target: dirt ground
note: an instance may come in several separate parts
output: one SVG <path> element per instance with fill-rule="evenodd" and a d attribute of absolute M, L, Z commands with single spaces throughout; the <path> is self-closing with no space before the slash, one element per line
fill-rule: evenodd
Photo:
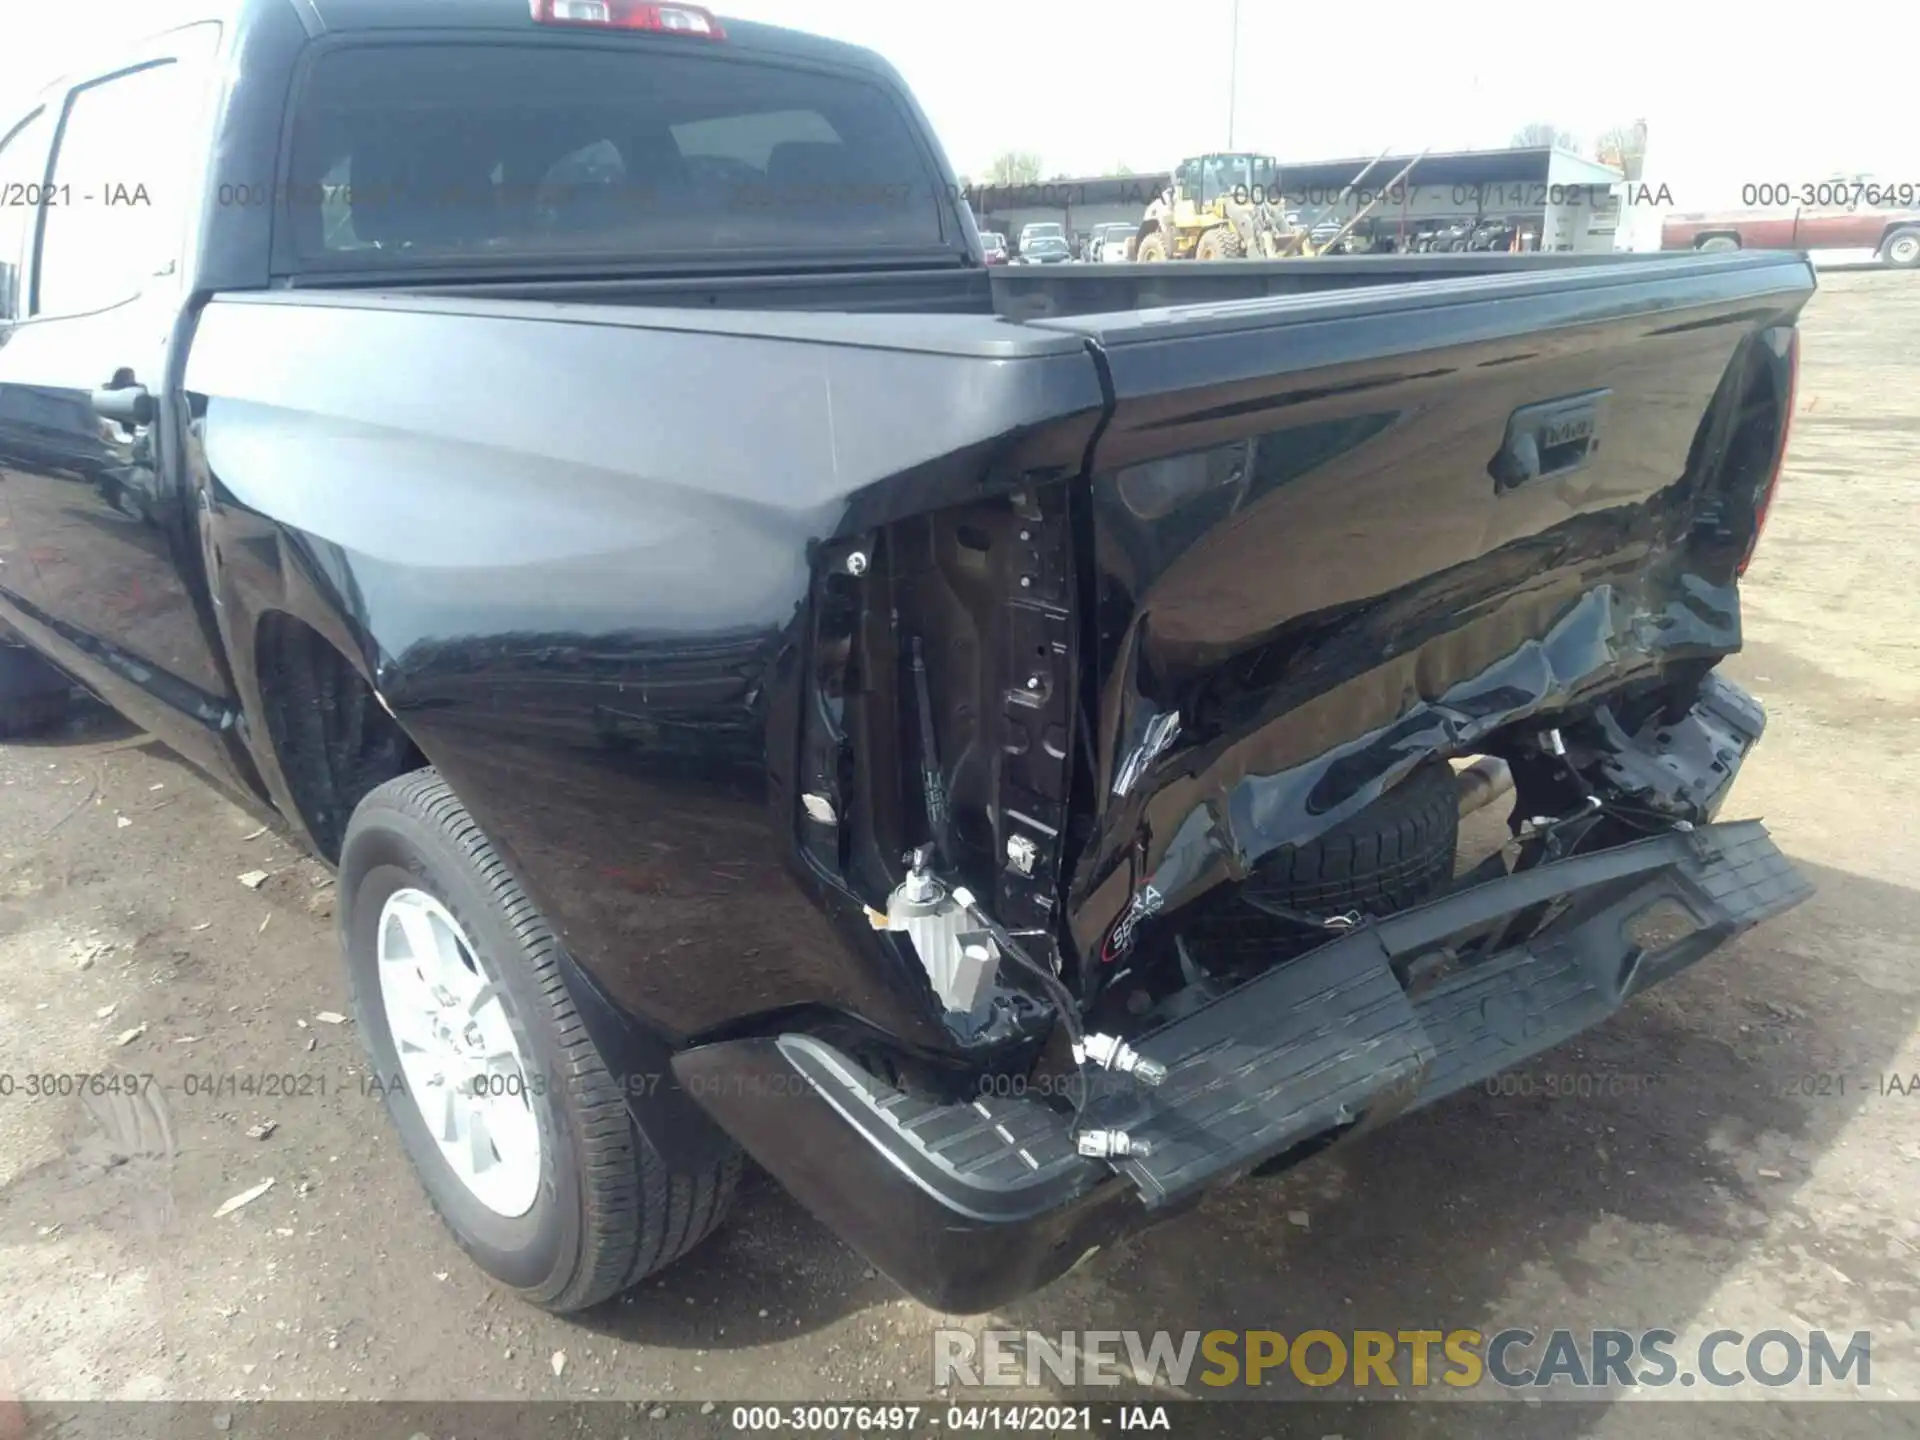
<path fill-rule="evenodd" d="M 1574 1326 L 1871 1329 L 1875 1394 L 1920 1400 L 1920 1095 L 1883 1081 L 1920 1070 L 1920 504 L 1920 276 L 1828 275 L 1805 318 L 1805 365 L 1788 475 L 1747 589 L 1750 645 L 1728 668 L 1766 701 L 1772 721 L 1727 813 L 1761 816 L 1819 894 L 1542 1063 L 1538 1072 L 1627 1077 L 1584 1099 L 1469 1093 L 1274 1181 L 1238 1187 L 974 1327 L 1155 1329 Z M 202 786 L 166 752 L 97 713 L 52 740 L 0 748 L 0 1073 L 150 1071 L 163 1102 L 145 1116 L 74 1098 L 0 1097 L 0 1386 L 33 1401 L 97 1399 L 902 1399 L 930 1394 L 932 1312 L 907 1301 L 766 1180 L 753 1178 L 723 1233 L 664 1277 L 587 1317 L 558 1321 L 503 1295 L 467 1263 L 424 1204 L 376 1100 L 358 1089 L 359 1055 L 336 956 L 325 871 Z M 1399 1409 L 1384 1433 L 1475 1435 L 1482 1423 L 1457 1405 Z M 301 1095 L 208 1094 L 198 1076 L 307 1076 Z M 109 1163 L 102 1128 L 136 1124 L 175 1158 Z M 1643 1434 L 1632 1403 L 1570 1417 L 1554 1434 Z M 1749 1416 L 1753 1433 L 1802 1433 L 1768 1411 Z M 221 1203 L 270 1179 L 271 1190 L 224 1217 Z"/>

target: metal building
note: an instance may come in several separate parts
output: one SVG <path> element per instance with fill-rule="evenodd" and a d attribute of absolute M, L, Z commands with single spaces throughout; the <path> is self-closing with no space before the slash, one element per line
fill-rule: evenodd
<path fill-rule="evenodd" d="M 1327 209 L 1330 218 L 1343 221 L 1377 199 L 1367 214 L 1375 233 L 1403 248 L 1421 231 L 1459 222 L 1509 220 L 1537 235 L 1538 249 L 1580 252 L 1611 249 L 1620 206 L 1616 186 L 1625 178 L 1619 171 L 1556 147 L 1532 147 L 1410 155 L 1311 162 L 1279 162 L 1280 183 L 1288 204 L 1310 219 Z"/>
<path fill-rule="evenodd" d="M 1309 222 L 1321 217 L 1343 222 L 1377 199 L 1365 215 L 1374 234 L 1391 247 L 1404 250 L 1420 233 L 1460 222 L 1505 219 L 1531 234 L 1540 250 L 1587 252 L 1613 249 L 1619 211 L 1620 172 L 1555 146 L 1408 155 L 1317 161 L 1278 161 L 1279 183 L 1285 205 Z M 1141 220 L 1148 204 L 1172 181 L 1168 171 L 1119 176 L 1065 177 L 1026 185 L 974 187 L 969 196 L 981 228 L 1014 236 L 1027 222 L 1050 221 L 1062 224 L 1069 235 L 1084 235 L 1100 223 Z"/>

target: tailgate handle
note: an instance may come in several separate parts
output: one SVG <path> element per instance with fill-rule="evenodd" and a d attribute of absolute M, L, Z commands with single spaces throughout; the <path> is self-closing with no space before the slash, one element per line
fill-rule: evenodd
<path fill-rule="evenodd" d="M 1487 467 L 1500 494 L 1539 480 L 1568 475 L 1584 467 L 1599 448 L 1599 429 L 1610 390 L 1602 388 L 1522 407 L 1510 416 L 1503 444 Z"/>

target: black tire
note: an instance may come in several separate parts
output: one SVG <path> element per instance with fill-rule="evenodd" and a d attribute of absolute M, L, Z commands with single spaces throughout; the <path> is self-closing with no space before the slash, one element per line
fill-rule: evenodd
<path fill-rule="evenodd" d="M 1882 263 L 1895 268 L 1913 268 L 1920 265 L 1920 226 L 1903 226 L 1892 231 L 1885 237 L 1878 253 L 1879 258 Z"/>
<path fill-rule="evenodd" d="M 402 1073 L 380 991 L 376 934 L 385 901 L 403 886 L 424 890 L 445 906 L 469 937 L 480 972 L 498 987 L 509 1025 L 528 1066 L 527 1094 L 541 1137 L 539 1194 L 526 1214 L 511 1219 L 483 1205 L 445 1161 L 411 1095 L 385 1085 L 388 1111 L 433 1206 L 461 1246 L 482 1269 L 535 1304 L 563 1314 L 602 1302 L 686 1253 L 720 1224 L 736 1189 L 741 1163 L 737 1151 L 715 1164 L 691 1170 L 658 1153 L 634 1126 L 617 1085 L 581 1024 L 557 966 L 557 939 L 446 783 L 430 768 L 377 787 L 360 802 L 348 825 L 339 868 L 339 928 L 358 1026 L 375 1075 L 385 1081 Z"/>
<path fill-rule="evenodd" d="M 29 736 L 51 730 L 66 720 L 72 711 L 73 686 L 70 680 L 21 643 L 0 641 L 0 739 Z"/>
<path fill-rule="evenodd" d="M 1196 258 L 1203 261 L 1232 260 L 1242 258 L 1244 249 L 1241 238 L 1232 225 L 1228 223 L 1213 227 L 1203 234 L 1196 249 Z"/>
<path fill-rule="evenodd" d="M 1737 237 L 1726 235 L 1713 235 L 1705 238 L 1697 242 L 1696 249 L 1704 253 L 1725 253 L 1739 250 L 1741 246 Z"/>
<path fill-rule="evenodd" d="M 1157 229 L 1140 239 L 1136 253 L 1136 260 L 1143 263 L 1163 262 L 1171 258 L 1164 232 Z"/>
<path fill-rule="evenodd" d="M 1306 915 L 1323 916 L 1354 910 L 1380 916 L 1418 903 L 1444 886 L 1452 877 L 1458 838 L 1459 794 L 1453 771 L 1443 760 L 1421 765 L 1371 805 L 1306 845 L 1282 848 L 1263 861 L 1245 887 L 1249 898 Z"/>

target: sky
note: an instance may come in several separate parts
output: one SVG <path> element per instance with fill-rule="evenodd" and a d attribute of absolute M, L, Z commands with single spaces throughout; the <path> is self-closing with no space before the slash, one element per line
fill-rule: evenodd
<path fill-rule="evenodd" d="M 1804 7 L 1776 12 L 1679 0 L 1501 6 L 1468 0 L 1028 0 L 957 5 L 938 0 L 729 0 L 719 12 L 807 29 L 869 46 L 889 58 L 915 90 L 957 170 L 982 179 L 1001 152 L 1037 151 L 1046 175 L 1162 169 L 1183 155 L 1228 147 L 1230 108 L 1233 144 L 1293 161 L 1505 145 L 1520 126 L 1540 120 L 1572 132 L 1584 148 L 1606 129 L 1644 118 L 1650 127 L 1647 180 L 1667 183 L 1677 210 L 1735 203 L 1746 182 L 1806 183 L 1849 173 L 1920 184 L 1920 129 L 1912 115 L 1910 64 L 1898 26 L 1877 21 L 1870 0 L 1825 27 Z M 85 0 L 85 4 L 0 0 L 0 98 L 75 62 L 77 35 L 146 31 L 179 0 Z M 1238 82 L 1228 103 L 1238 9 Z"/>

